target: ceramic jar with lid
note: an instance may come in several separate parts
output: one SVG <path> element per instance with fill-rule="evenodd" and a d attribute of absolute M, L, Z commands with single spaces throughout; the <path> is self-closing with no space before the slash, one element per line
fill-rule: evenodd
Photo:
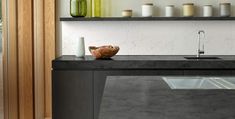
<path fill-rule="evenodd" d="M 213 6 L 211 5 L 204 5 L 203 8 L 203 16 L 206 17 L 212 17 L 213 15 Z"/>
<path fill-rule="evenodd" d="M 193 17 L 194 15 L 194 4 L 192 3 L 187 3 L 183 4 L 183 16 L 186 17 Z"/>
<path fill-rule="evenodd" d="M 145 3 L 147 4 L 143 4 L 142 7 L 142 16 L 145 17 L 152 17 L 153 15 L 153 3 Z"/>
<path fill-rule="evenodd" d="M 168 17 L 174 17 L 174 9 L 175 11 L 174 5 L 169 5 L 165 7 L 165 16 Z"/>
<path fill-rule="evenodd" d="M 229 17 L 231 14 L 231 3 L 220 3 L 220 16 L 223 17 Z"/>
<path fill-rule="evenodd" d="M 122 17 L 132 17 L 132 10 L 123 10 L 122 13 Z"/>

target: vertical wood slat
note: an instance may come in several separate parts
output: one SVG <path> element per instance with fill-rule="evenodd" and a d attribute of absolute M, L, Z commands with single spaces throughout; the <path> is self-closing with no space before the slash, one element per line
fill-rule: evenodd
<path fill-rule="evenodd" d="M 44 92 L 45 91 L 44 88 L 45 88 L 44 83 L 45 76 L 44 69 L 45 68 L 44 65 L 45 61 L 44 60 L 44 53 L 45 49 L 44 44 L 44 13 L 43 0 L 34 0 L 34 75 L 34 86 L 35 92 L 34 90 L 35 102 L 35 119 L 44 119 L 45 114 L 44 113 L 44 107 L 45 102 L 44 97 L 45 99 Z"/>
<path fill-rule="evenodd" d="M 34 118 L 33 93 L 33 15 L 33 0 L 19 0 L 17 1 L 18 5 L 18 33 L 18 69 L 19 95 L 19 119 L 32 119 Z"/>
<path fill-rule="evenodd" d="M 44 33 L 45 47 L 45 99 L 45 116 L 47 117 L 51 117 L 52 115 L 52 103 L 51 82 L 51 62 L 55 57 L 55 28 L 56 22 L 55 24 L 56 18 L 56 10 L 55 12 L 56 6 L 56 0 L 44 0 L 44 22 L 45 30 L 44 28 L 45 35 Z"/>
<path fill-rule="evenodd" d="M 3 66 L 2 64 L 3 69 L 3 83 L 4 87 L 3 89 L 4 101 L 3 106 L 4 104 L 4 117 L 5 119 L 9 119 L 8 113 L 9 113 L 9 100 L 8 91 L 9 93 L 8 89 L 9 87 L 8 85 L 8 81 L 4 80 L 5 79 L 7 79 L 7 64 L 6 66 L 8 59 L 7 61 L 6 45 L 7 47 L 6 39 L 8 39 L 7 36 L 7 27 L 5 26 L 7 26 L 6 22 L 7 24 L 6 19 L 6 1 L 4 0 L 2 1 L 3 13 L 2 19 L 3 21 L 3 27 L 2 38 L 2 42 L 3 46 L 2 44 L 3 56 L 2 60 Z"/>
<path fill-rule="evenodd" d="M 9 98 L 8 93 L 9 89 L 8 82 L 9 81 L 5 80 L 4 79 L 7 79 L 8 75 L 7 77 L 7 69 L 8 69 L 6 64 L 7 64 L 8 59 L 7 56 L 7 47 L 6 47 L 8 43 L 6 42 L 8 38 L 7 35 L 8 28 L 7 25 L 8 21 L 7 20 L 7 13 L 6 15 L 7 9 L 6 11 L 7 2 L 6 0 L 2 0 L 2 19 L 3 23 L 2 28 L 2 51 L 3 49 L 2 54 L 3 52 L 2 56 L 3 56 L 2 58 L 3 62 L 2 60 L 3 66 L 2 64 L 3 69 L 3 83 L 4 89 L 3 88 L 4 96 L 4 104 L 3 102 L 4 108 L 4 119 L 9 119 L 9 115 L 8 117 L 9 111 Z"/>
<path fill-rule="evenodd" d="M 17 81 L 18 75 L 18 64 L 17 59 L 18 61 L 17 52 L 17 47 L 18 49 L 17 42 L 17 12 L 16 14 L 17 8 L 16 0 L 3 0 L 3 45 L 3 69 L 4 79 L 8 79 L 4 81 L 4 119 L 18 119 L 18 114 L 19 116 L 18 110 L 19 106 L 18 105 L 18 79 Z"/>
<path fill-rule="evenodd" d="M 55 30 L 56 38 L 56 47 L 55 45 L 56 51 L 56 55 L 55 53 L 56 57 L 58 57 L 62 55 L 62 32 L 61 28 L 62 30 L 62 25 L 60 21 L 60 8 L 61 4 L 58 0 L 55 4 L 56 4 L 56 9 L 55 7 L 56 13 L 56 22 L 55 20 L 56 26 L 56 32 Z"/>

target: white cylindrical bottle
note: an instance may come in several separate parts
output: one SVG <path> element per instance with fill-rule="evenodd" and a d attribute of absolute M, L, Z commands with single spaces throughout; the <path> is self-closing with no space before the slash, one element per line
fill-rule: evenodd
<path fill-rule="evenodd" d="M 84 57 L 85 55 L 85 46 L 84 37 L 80 37 L 78 40 L 77 47 L 76 56 L 79 57 Z"/>
<path fill-rule="evenodd" d="M 203 10 L 203 16 L 206 17 L 212 17 L 213 15 L 213 9 L 212 5 L 204 5 Z"/>
<path fill-rule="evenodd" d="M 169 5 L 165 7 L 165 16 L 168 17 L 174 17 L 174 5 Z"/>

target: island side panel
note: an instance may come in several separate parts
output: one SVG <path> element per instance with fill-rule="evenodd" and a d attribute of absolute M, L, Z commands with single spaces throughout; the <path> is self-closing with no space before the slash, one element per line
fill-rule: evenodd
<path fill-rule="evenodd" d="M 167 76 L 172 75 L 177 76 L 181 76 L 185 73 L 184 72 L 183 70 L 146 70 L 142 69 L 144 70 L 112 70 L 106 71 L 108 70 L 101 71 L 103 70 L 98 70 L 94 71 L 94 119 L 98 119 L 99 115 L 100 107 L 102 99 L 104 89 L 106 81 L 107 76 Z"/>
<path fill-rule="evenodd" d="M 67 70 L 62 70 L 58 71 L 53 69 L 52 74 L 52 82 L 53 108 L 53 115 L 52 119 L 93 119 L 93 72 L 91 71 L 83 71 L 75 70 L 77 71 Z"/>

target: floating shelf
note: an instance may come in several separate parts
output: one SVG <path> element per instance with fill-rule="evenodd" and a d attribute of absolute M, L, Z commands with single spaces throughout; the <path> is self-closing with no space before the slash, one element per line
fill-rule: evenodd
<path fill-rule="evenodd" d="M 61 16 L 60 21 L 222 21 L 222 20 L 226 21 L 226 20 L 228 21 L 235 20 L 235 17 L 62 17 Z"/>

